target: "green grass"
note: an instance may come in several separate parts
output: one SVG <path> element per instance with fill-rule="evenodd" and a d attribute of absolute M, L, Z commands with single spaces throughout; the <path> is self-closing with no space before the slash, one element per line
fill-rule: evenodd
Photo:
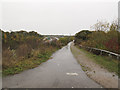
<path fill-rule="evenodd" d="M 54 50 L 44 53 L 41 54 L 40 52 L 37 56 L 38 57 L 34 57 L 20 61 L 16 63 L 14 63 L 16 64 L 11 67 L 4 69 L 3 70 L 2 75 L 4 76 L 16 74 L 21 72 L 25 70 L 34 68 L 41 64 L 43 62 L 47 61 L 53 53 L 54 52 L 59 49 L 54 49 Z"/>
<path fill-rule="evenodd" d="M 113 72 L 115 72 L 118 76 L 118 65 L 119 61 L 107 56 L 104 56 L 96 55 L 87 51 L 83 49 L 79 48 L 81 51 L 85 53 L 88 58 L 92 58 L 90 59 L 92 60 L 96 63 L 100 65 L 102 66 L 100 67 L 106 68 L 108 71 Z M 77 46 L 77 48 L 78 48 L 78 47 Z"/>

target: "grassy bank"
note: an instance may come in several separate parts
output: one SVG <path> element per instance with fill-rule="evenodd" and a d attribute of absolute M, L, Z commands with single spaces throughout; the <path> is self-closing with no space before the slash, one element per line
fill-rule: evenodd
<path fill-rule="evenodd" d="M 95 23 L 97 24 L 93 27 L 96 27 L 94 31 L 88 30 L 82 30 L 79 32 L 75 34 L 75 43 L 76 45 L 80 45 L 90 47 L 101 49 L 113 52 L 119 54 L 120 54 L 120 48 L 119 50 L 120 46 L 120 41 L 119 43 L 120 37 L 120 32 L 118 30 L 118 24 L 114 22 L 111 23 L 111 26 L 109 22 L 109 26 L 110 25 L 107 29 L 104 28 L 107 28 L 103 26 L 107 25 L 102 22 L 98 22 L 100 23 Z M 97 31 L 98 27 L 100 27 L 99 30 L 98 29 Z M 100 29 L 101 27 L 101 31 Z"/>
<path fill-rule="evenodd" d="M 78 49 L 84 53 L 85 53 L 85 55 L 96 63 L 100 65 L 102 67 L 106 69 L 111 72 L 115 72 L 118 76 L 118 60 L 116 60 L 112 58 L 105 56 L 96 55 L 85 50 L 80 48 L 77 46 L 76 46 Z M 74 54 L 76 53 L 74 52 L 73 52 Z"/>
<path fill-rule="evenodd" d="M 72 40 L 72 37 L 68 36 L 59 37 L 59 36 L 45 36 L 37 33 L 37 32 L 32 31 L 28 32 L 24 31 L 6 32 L 2 31 L 2 64 L 3 76 L 14 74 L 18 73 L 25 70 L 36 67 L 42 63 L 49 59 L 52 54 L 52 53 L 66 45 L 68 45 L 66 44 Z M 58 37 L 60 38 L 59 39 L 55 39 Z"/>
<path fill-rule="evenodd" d="M 43 62 L 48 61 L 46 60 L 50 59 L 51 55 L 57 50 L 59 49 L 57 48 L 55 48 L 51 50 L 41 54 L 42 53 L 38 53 L 36 57 L 34 57 L 26 59 L 19 61 L 14 62 L 14 63 L 13 67 L 12 65 L 9 67 L 5 69 L 4 69 L 2 73 L 3 73 L 3 76 L 5 76 L 19 73 L 25 70 L 34 68 L 41 64 Z"/>

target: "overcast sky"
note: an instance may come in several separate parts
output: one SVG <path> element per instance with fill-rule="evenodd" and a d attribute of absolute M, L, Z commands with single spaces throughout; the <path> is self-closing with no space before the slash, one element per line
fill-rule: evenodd
<path fill-rule="evenodd" d="M 111 22 L 114 20 L 116 20 L 118 17 L 118 1 L 120 0 L 2 0 L 1 6 L 2 5 L 1 11 L 2 17 L 0 14 L 2 21 L 2 26 L 1 28 L 5 31 L 14 30 L 12 31 L 20 30 L 24 30 L 29 31 L 33 30 L 36 31 L 41 34 L 63 34 L 67 35 L 71 34 L 73 35 L 81 30 L 88 29 L 90 29 L 90 26 L 94 24 L 99 20 Z"/>

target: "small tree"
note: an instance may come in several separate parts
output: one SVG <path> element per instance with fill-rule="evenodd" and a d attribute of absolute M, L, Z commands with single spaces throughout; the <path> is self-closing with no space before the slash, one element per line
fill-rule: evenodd
<path fill-rule="evenodd" d="M 116 20 L 115 22 L 114 20 L 110 26 L 110 31 L 113 30 L 117 31 L 118 29 L 118 21 Z"/>
<path fill-rule="evenodd" d="M 109 29 L 109 24 L 110 23 L 106 22 L 99 21 L 90 28 L 94 29 L 96 31 L 108 31 Z"/>

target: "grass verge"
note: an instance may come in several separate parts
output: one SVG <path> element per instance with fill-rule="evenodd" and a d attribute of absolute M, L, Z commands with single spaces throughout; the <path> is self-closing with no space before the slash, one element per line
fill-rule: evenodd
<path fill-rule="evenodd" d="M 100 65 L 102 66 L 100 67 L 106 68 L 108 71 L 113 72 L 114 72 L 119 76 L 118 72 L 119 74 L 118 69 L 118 65 L 120 62 L 120 61 L 119 61 L 107 56 L 104 56 L 96 55 L 85 50 L 80 48 L 77 46 L 76 46 L 78 49 L 85 53 L 85 54 L 88 58 L 92 58 L 90 59 L 92 60 L 96 63 Z"/>
<path fill-rule="evenodd" d="M 40 52 L 37 56 L 38 57 L 32 57 L 28 59 L 22 60 L 18 62 L 16 62 L 14 66 L 7 68 L 2 71 L 2 75 L 4 78 L 4 76 L 16 74 L 21 72 L 25 70 L 34 68 L 41 64 L 43 62 L 47 61 L 56 50 L 58 50 L 58 48 L 55 48 L 54 50 L 44 53 L 41 54 Z"/>

